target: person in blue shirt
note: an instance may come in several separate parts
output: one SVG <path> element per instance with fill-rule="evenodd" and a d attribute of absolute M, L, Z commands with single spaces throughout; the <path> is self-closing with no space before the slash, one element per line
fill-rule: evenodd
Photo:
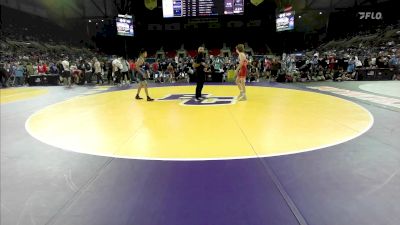
<path fill-rule="evenodd" d="M 15 77 L 16 81 L 15 79 L 14 85 L 19 86 L 23 85 L 24 69 L 23 65 L 19 63 L 16 66 L 14 73 Z"/>
<path fill-rule="evenodd" d="M 394 71 L 393 80 L 400 80 L 400 50 L 397 50 L 397 54 L 392 57 L 389 61 L 389 67 L 394 68 Z"/>

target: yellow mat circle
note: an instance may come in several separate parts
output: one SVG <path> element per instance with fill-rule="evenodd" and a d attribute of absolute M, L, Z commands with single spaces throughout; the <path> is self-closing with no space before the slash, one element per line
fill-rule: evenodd
<path fill-rule="evenodd" d="M 155 87 L 149 90 L 152 97 L 161 99 L 173 94 L 182 94 L 182 99 L 150 102 L 134 100 L 136 90 L 132 89 L 79 97 L 50 106 L 37 112 L 28 119 L 26 127 L 30 134 L 45 143 L 67 150 L 96 155 L 127 158 L 166 160 L 203 160 L 249 158 L 282 155 L 313 150 L 345 142 L 362 134 L 372 126 L 373 118 L 367 110 L 352 102 L 332 96 L 310 92 L 280 88 L 252 87 L 247 88 L 248 101 L 238 102 L 228 97 L 238 95 L 237 86 L 205 86 L 203 93 L 210 94 L 211 98 L 194 106 L 184 96 L 193 93 L 194 86 Z M 222 100 L 230 99 L 227 104 L 219 105 L 211 104 Z"/>

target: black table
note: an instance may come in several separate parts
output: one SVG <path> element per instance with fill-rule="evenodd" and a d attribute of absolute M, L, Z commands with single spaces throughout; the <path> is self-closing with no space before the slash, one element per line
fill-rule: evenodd
<path fill-rule="evenodd" d="M 356 80 L 372 81 L 373 80 L 392 80 L 394 73 L 394 69 L 388 68 L 373 68 L 369 69 L 367 68 L 364 68 L 360 69 L 356 69 Z"/>
<path fill-rule="evenodd" d="M 47 74 L 45 75 L 33 75 L 28 77 L 28 82 L 29 86 L 44 86 L 55 85 L 59 85 L 60 81 L 60 75 L 56 74 Z"/>

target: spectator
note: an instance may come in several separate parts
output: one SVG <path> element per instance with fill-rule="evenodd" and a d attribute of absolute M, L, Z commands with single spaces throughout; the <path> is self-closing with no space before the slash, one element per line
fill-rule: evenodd
<path fill-rule="evenodd" d="M 343 81 L 343 78 L 344 74 L 343 76 L 344 71 L 342 67 L 340 67 L 336 72 L 335 70 L 333 77 L 333 81 Z"/>
<path fill-rule="evenodd" d="M 369 68 L 370 66 L 370 62 L 369 64 L 370 60 L 370 59 L 366 57 L 364 60 L 364 66 L 365 68 Z"/>
<path fill-rule="evenodd" d="M 271 74 L 271 70 L 272 64 L 271 60 L 269 58 L 265 57 L 264 62 L 264 68 L 263 73 L 264 71 L 264 76 L 270 78 Z"/>
<path fill-rule="evenodd" d="M 67 87 L 71 87 L 71 77 L 70 64 L 68 60 L 68 58 L 65 58 L 61 63 L 63 67 L 63 84 L 69 86 Z M 79 82 L 79 77 L 78 80 Z"/>
<path fill-rule="evenodd" d="M 172 83 L 175 83 L 175 71 L 173 66 L 172 63 L 169 63 L 167 67 L 167 71 L 169 75 L 168 81 Z"/>
<path fill-rule="evenodd" d="M 93 67 L 92 69 L 92 62 L 91 64 L 90 60 L 86 60 L 84 64 L 85 74 L 85 81 L 86 79 L 85 83 L 90 84 L 92 81 L 92 75 L 93 75 L 92 71 Z"/>
<path fill-rule="evenodd" d="M 252 81 L 259 82 L 259 69 L 257 67 L 257 61 L 253 61 L 251 65 L 249 65 L 250 69 L 249 71 L 250 71 L 248 78 L 249 83 L 250 82 Z"/>
<path fill-rule="evenodd" d="M 135 78 L 135 66 L 136 68 L 135 60 L 133 59 L 129 61 L 130 75 L 131 84 L 132 83 L 137 82 Z"/>
<path fill-rule="evenodd" d="M 393 80 L 400 80 L 400 49 L 398 50 L 397 51 L 396 55 L 395 55 L 391 58 L 389 66 L 390 65 L 393 69 L 394 71 Z"/>
<path fill-rule="evenodd" d="M 102 70 L 101 65 L 97 58 L 95 58 L 93 59 L 94 63 L 94 75 L 95 75 L 97 79 L 97 83 L 95 84 L 99 84 L 101 80 L 101 84 L 104 84 L 104 81 L 102 77 Z"/>
<path fill-rule="evenodd" d="M 121 58 L 114 57 L 114 60 L 112 62 L 112 68 L 113 74 L 113 78 L 116 84 L 120 84 L 121 80 L 121 73 L 123 66 L 121 62 Z"/>
<path fill-rule="evenodd" d="M 355 65 L 357 69 L 360 69 L 363 65 L 361 61 L 361 59 L 360 61 L 356 55 L 355 58 Z"/>
<path fill-rule="evenodd" d="M 14 74 L 15 76 L 14 80 L 15 78 L 14 84 L 15 86 L 19 86 L 23 85 L 24 81 L 23 83 L 24 73 L 24 68 L 22 64 L 20 63 L 19 63 L 15 66 L 15 70 Z"/>
<path fill-rule="evenodd" d="M 45 75 L 47 72 L 47 67 L 45 63 L 41 61 L 40 61 L 37 67 L 38 71 L 38 75 Z"/>
<path fill-rule="evenodd" d="M 0 66 L 0 80 L 2 87 L 7 87 L 7 83 L 9 76 L 8 72 L 5 68 L 5 63 L 1 63 Z"/>
<path fill-rule="evenodd" d="M 325 79 L 324 73 L 324 69 L 322 65 L 321 64 L 318 68 L 317 73 L 315 80 L 318 81 L 324 81 Z"/>
<path fill-rule="evenodd" d="M 58 74 L 58 69 L 56 65 L 57 64 L 51 63 L 50 63 L 49 70 L 50 74 Z"/>
<path fill-rule="evenodd" d="M 131 83 L 129 81 L 128 71 L 129 73 L 129 65 L 127 61 L 123 58 L 121 56 L 121 65 L 122 63 L 121 75 L 122 81 L 121 79 L 122 84 L 127 84 Z"/>
<path fill-rule="evenodd" d="M 107 72 L 107 78 L 108 84 L 110 84 L 114 83 L 113 77 L 114 75 L 113 67 L 112 62 L 113 62 L 112 60 L 108 60 L 107 64 L 106 62 Z"/>
<path fill-rule="evenodd" d="M 33 75 L 34 75 L 34 70 L 33 66 L 31 62 L 28 62 L 26 68 L 27 73 L 27 77 L 29 77 Z"/>
<path fill-rule="evenodd" d="M 347 74 L 346 77 L 350 79 L 351 81 L 354 77 L 355 69 L 355 57 L 351 58 L 348 62 L 347 70 Z"/>

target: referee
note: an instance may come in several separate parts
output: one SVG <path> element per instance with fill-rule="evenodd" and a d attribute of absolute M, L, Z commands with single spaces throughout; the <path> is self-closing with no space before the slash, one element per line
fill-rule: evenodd
<path fill-rule="evenodd" d="M 204 47 L 199 47 L 197 56 L 195 58 L 194 63 L 194 67 L 196 70 L 196 79 L 197 83 L 196 88 L 196 95 L 195 100 L 198 101 L 205 99 L 203 98 L 201 93 L 204 85 L 205 79 L 205 71 L 204 71 L 207 66 L 206 67 L 205 58 Z"/>

